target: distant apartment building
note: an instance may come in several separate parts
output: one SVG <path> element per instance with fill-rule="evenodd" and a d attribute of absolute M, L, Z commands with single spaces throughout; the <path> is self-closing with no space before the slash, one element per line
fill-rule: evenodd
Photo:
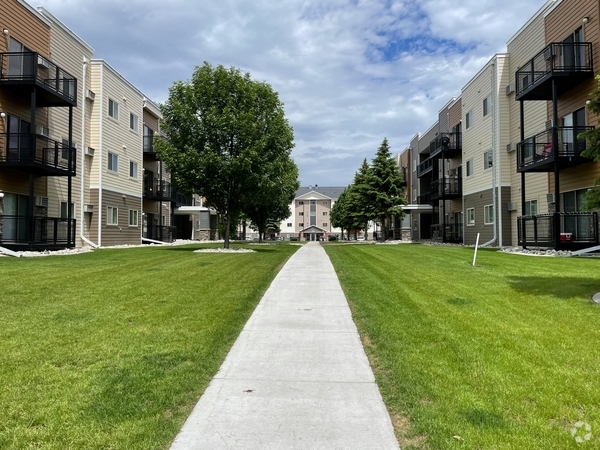
<path fill-rule="evenodd" d="M 459 99 L 450 101 L 440 112 L 436 122 L 423 134 L 416 134 L 407 150 L 413 163 L 409 197 L 410 209 L 413 239 L 427 239 L 474 244 L 478 235 L 481 243 L 499 246 L 514 245 L 571 249 L 585 248 L 598 244 L 598 213 L 582 210 L 585 194 L 600 174 L 600 164 L 580 156 L 587 144 L 577 136 L 594 125 L 598 118 L 584 107 L 596 85 L 594 67 L 599 65 L 600 37 L 598 4 L 592 1 L 557 0 L 547 2 L 507 43 L 507 53 L 495 55 L 463 88 Z M 444 132 L 462 132 L 461 149 L 441 164 L 432 157 Z M 443 119 L 445 109 L 449 119 L 457 105 L 461 106 L 460 121 Z M 454 187 L 448 181 L 462 179 Z M 458 193 L 454 198 L 447 198 L 450 192 Z"/>
<path fill-rule="evenodd" d="M 200 197 L 187 197 L 171 186 L 169 173 L 153 152 L 153 139 L 160 131 L 160 113 L 159 107 L 104 60 L 94 58 L 94 50 L 45 8 L 34 9 L 22 0 L 8 0 L 0 4 L 0 19 L 3 32 L 0 47 L 0 247 L 15 249 L 55 249 L 85 245 L 100 246 L 172 241 L 177 238 L 190 239 L 215 238 L 216 221 L 213 212 L 202 206 Z"/>

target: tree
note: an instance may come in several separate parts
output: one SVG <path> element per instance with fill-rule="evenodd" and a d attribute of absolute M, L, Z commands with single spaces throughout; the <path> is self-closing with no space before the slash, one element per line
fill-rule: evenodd
<path fill-rule="evenodd" d="M 381 225 L 384 232 L 384 239 L 387 239 L 387 233 L 388 225 L 394 215 L 402 217 L 403 214 L 402 205 L 406 204 L 405 194 L 402 184 L 403 180 L 397 164 L 391 154 L 387 138 L 384 138 L 372 162 L 371 171 L 371 176 L 369 180 L 371 184 L 371 190 L 375 193 L 372 207 L 374 217 Z"/>
<path fill-rule="evenodd" d="M 356 223 L 354 218 L 350 213 L 348 208 L 349 206 L 348 202 L 349 200 L 350 185 L 340 195 L 333 205 L 330 212 L 330 219 L 332 227 L 341 228 L 343 236 L 343 230 L 347 230 L 347 236 L 349 238 L 350 230 L 358 228 L 358 224 Z"/>
<path fill-rule="evenodd" d="M 581 155 L 592 159 L 597 162 L 600 162 L 600 127 L 579 134 L 578 138 L 587 140 L 587 149 Z M 586 193 L 585 203 L 584 208 L 588 210 L 600 208 L 600 177 L 595 180 L 595 186 Z M 596 114 L 600 116 L 600 75 L 595 76 L 598 85 L 595 91 L 589 94 L 591 97 L 587 104 L 587 108 Z M 600 118 L 598 122 L 600 126 Z"/>
<path fill-rule="evenodd" d="M 283 106 L 277 95 L 268 84 L 252 80 L 248 73 L 242 74 L 237 68 L 214 67 L 206 62 L 201 66 L 196 68 L 190 80 L 175 82 L 169 90 L 169 99 L 160 107 L 163 115 L 162 130 L 167 138 L 158 138 L 155 147 L 159 156 L 167 165 L 174 183 L 185 192 L 199 194 L 206 198 L 207 205 L 213 207 L 223 219 L 225 248 L 229 248 L 230 231 L 233 219 L 237 218 L 252 201 L 260 198 L 260 182 L 268 171 L 278 167 L 269 163 L 284 155 L 289 156 L 293 146 L 293 131 L 285 117 Z M 291 165 L 278 166 L 288 170 Z"/>
<path fill-rule="evenodd" d="M 368 222 L 375 218 L 373 205 L 377 194 L 373 191 L 372 173 L 365 157 L 359 169 L 355 174 L 353 182 L 348 191 L 347 196 L 347 209 L 348 215 L 352 217 L 352 222 L 357 224 L 356 229 L 364 229 L 366 233 L 368 229 Z"/>

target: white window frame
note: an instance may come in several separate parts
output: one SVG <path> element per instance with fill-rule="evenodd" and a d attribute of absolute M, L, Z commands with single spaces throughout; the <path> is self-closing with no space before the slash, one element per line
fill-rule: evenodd
<path fill-rule="evenodd" d="M 118 154 L 110 152 L 108 152 L 107 165 L 107 169 L 109 172 L 118 173 Z"/>
<path fill-rule="evenodd" d="M 60 201 L 59 209 L 60 213 L 60 218 L 62 219 L 66 219 L 68 218 L 67 214 L 68 212 L 66 208 L 67 206 L 67 202 L 65 201 Z M 71 202 L 70 206 L 71 212 L 71 219 L 75 219 L 75 203 Z"/>
<path fill-rule="evenodd" d="M 494 205 L 492 204 L 490 205 L 484 205 L 484 225 L 493 225 L 495 221 Z M 490 215 L 491 217 L 491 221 L 489 221 L 490 219 Z"/>
<path fill-rule="evenodd" d="M 129 212 L 129 227 L 138 227 L 139 225 L 139 211 L 130 209 Z"/>
<path fill-rule="evenodd" d="M 468 129 L 472 127 L 473 125 L 473 120 L 472 110 L 471 110 L 465 114 L 465 129 Z"/>
<path fill-rule="evenodd" d="M 324 211 L 322 215 L 324 216 L 328 216 L 328 212 L 326 211 Z"/>
<path fill-rule="evenodd" d="M 107 206 L 107 212 L 106 225 L 109 226 L 118 226 L 118 209 L 117 207 Z M 115 219 L 117 220 L 112 220 Z"/>
<path fill-rule="evenodd" d="M 139 164 L 135 161 L 131 161 L 130 159 L 129 174 L 130 178 L 134 179 L 138 179 L 139 175 Z M 132 174 L 133 172 L 133 176 Z"/>
<path fill-rule="evenodd" d="M 474 168 L 473 159 L 471 159 L 466 161 L 466 177 L 468 177 L 473 176 L 474 172 Z"/>
<path fill-rule="evenodd" d="M 539 203 L 537 199 L 530 199 L 532 200 L 527 200 L 525 203 L 525 210 L 523 214 L 525 216 L 534 216 L 539 214 Z M 533 208 L 531 207 L 534 205 L 536 206 Z M 532 212 L 532 209 L 536 210 Z"/>
<path fill-rule="evenodd" d="M 303 216 L 304 215 L 303 211 L 300 211 L 299 214 L 299 216 Z"/>
<path fill-rule="evenodd" d="M 137 133 L 139 132 L 139 117 L 135 114 L 130 112 L 130 117 L 129 126 L 130 130 L 131 130 Z"/>
<path fill-rule="evenodd" d="M 466 211 L 466 225 L 469 226 L 474 226 L 475 224 L 475 209 L 474 207 L 472 208 L 467 208 Z"/>
<path fill-rule="evenodd" d="M 492 150 L 487 150 L 489 151 L 484 152 L 484 171 L 493 167 L 493 155 Z"/>
<path fill-rule="evenodd" d="M 492 100 L 492 96 L 491 94 L 483 100 L 483 109 L 482 107 L 483 113 L 483 117 L 484 117 L 488 116 L 491 112 Z"/>
<path fill-rule="evenodd" d="M 328 227 L 328 223 L 324 223 L 321 225 L 325 228 Z"/>
<path fill-rule="evenodd" d="M 293 224 L 291 223 L 287 223 L 287 227 L 289 228 L 293 227 Z"/>
<path fill-rule="evenodd" d="M 119 103 L 114 100 L 110 98 L 108 100 L 108 116 L 117 121 L 119 120 Z"/>

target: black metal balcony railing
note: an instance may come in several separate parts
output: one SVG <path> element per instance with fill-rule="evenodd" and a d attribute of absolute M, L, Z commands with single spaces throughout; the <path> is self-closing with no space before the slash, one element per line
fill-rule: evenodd
<path fill-rule="evenodd" d="M 417 204 L 430 205 L 431 203 L 431 193 L 427 193 L 417 197 Z"/>
<path fill-rule="evenodd" d="M 0 86 L 11 86 L 12 90 L 19 91 L 20 87 L 24 88 L 32 84 L 40 88 L 37 96 L 38 106 L 77 106 L 77 79 L 45 57 L 35 52 L 8 52 L 0 54 Z M 24 93 L 29 93 L 25 88 Z"/>
<path fill-rule="evenodd" d="M 430 158 L 451 158 L 462 153 L 462 132 L 453 132 L 451 133 L 442 133 L 435 138 L 430 144 Z"/>
<path fill-rule="evenodd" d="M 0 133 L 0 166 L 42 176 L 74 176 L 76 172 L 76 149 L 47 137 L 30 133 Z"/>
<path fill-rule="evenodd" d="M 172 194 L 171 200 L 175 205 L 176 207 L 185 206 L 193 206 L 194 202 L 193 197 L 186 196 L 186 195 L 180 192 L 173 189 Z"/>
<path fill-rule="evenodd" d="M 519 246 L 552 247 L 558 249 L 575 249 L 598 245 L 599 241 L 598 230 L 598 214 L 594 212 L 577 212 L 573 213 L 559 213 L 518 217 L 517 222 Z"/>
<path fill-rule="evenodd" d="M 32 217 L 27 216 L 5 215 L 0 215 L 0 245 L 8 248 L 29 249 L 42 249 L 46 248 L 51 249 L 73 247 L 75 246 L 76 225 L 76 219 L 67 219 L 36 216 Z M 70 224 L 70 236 L 69 233 L 69 222 Z"/>
<path fill-rule="evenodd" d="M 459 197 L 462 195 L 462 178 L 442 178 L 431 183 L 431 200 L 442 199 L 447 199 Z"/>
<path fill-rule="evenodd" d="M 542 50 L 516 72 L 516 100 L 552 100 L 552 78 L 557 81 L 558 95 L 561 95 L 585 80 L 593 76 L 593 61 L 592 44 L 587 42 L 569 43 L 562 42 L 558 43 L 551 43 Z"/>
<path fill-rule="evenodd" d="M 154 225 L 148 226 L 146 234 L 144 232 L 146 238 L 169 243 L 175 241 L 177 234 L 177 229 L 175 226 Z"/>
<path fill-rule="evenodd" d="M 144 183 L 144 191 L 143 196 L 150 200 L 163 201 L 171 201 L 172 197 L 172 187 L 169 182 L 165 181 L 150 180 Z"/>
<path fill-rule="evenodd" d="M 147 136 L 143 136 L 143 149 L 144 155 L 149 156 L 156 156 L 153 145 L 154 136 L 150 135 L 145 135 Z"/>
<path fill-rule="evenodd" d="M 431 234 L 432 240 L 434 240 L 451 243 L 463 243 L 463 223 L 447 223 L 445 224 L 435 224 L 431 225 Z"/>
<path fill-rule="evenodd" d="M 578 135 L 583 132 L 593 129 L 595 127 L 580 126 L 578 127 L 554 127 L 527 139 L 517 145 L 517 168 L 518 172 L 534 171 L 541 172 L 548 172 L 554 170 L 554 163 L 558 162 L 562 168 L 566 168 L 591 161 L 580 154 L 586 149 L 586 141 L 578 139 Z M 555 140 L 557 145 L 553 146 Z"/>
<path fill-rule="evenodd" d="M 422 177 L 432 172 L 433 166 L 433 159 L 429 157 L 422 162 L 417 166 L 417 177 Z"/>

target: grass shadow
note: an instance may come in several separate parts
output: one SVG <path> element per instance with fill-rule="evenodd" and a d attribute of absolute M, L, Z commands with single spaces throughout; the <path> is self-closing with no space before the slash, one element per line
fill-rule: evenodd
<path fill-rule="evenodd" d="M 600 279 L 580 277 L 529 277 L 511 276 L 506 278 L 514 290 L 527 294 L 534 295 L 553 296 L 560 299 L 569 299 L 575 297 L 580 297 L 591 298 L 592 295 L 600 291 Z"/>
<path fill-rule="evenodd" d="M 503 417 L 500 415 L 491 411 L 475 408 L 465 412 L 464 416 L 465 416 L 466 421 L 472 425 L 484 428 L 494 428 L 505 427 L 506 423 Z"/>

